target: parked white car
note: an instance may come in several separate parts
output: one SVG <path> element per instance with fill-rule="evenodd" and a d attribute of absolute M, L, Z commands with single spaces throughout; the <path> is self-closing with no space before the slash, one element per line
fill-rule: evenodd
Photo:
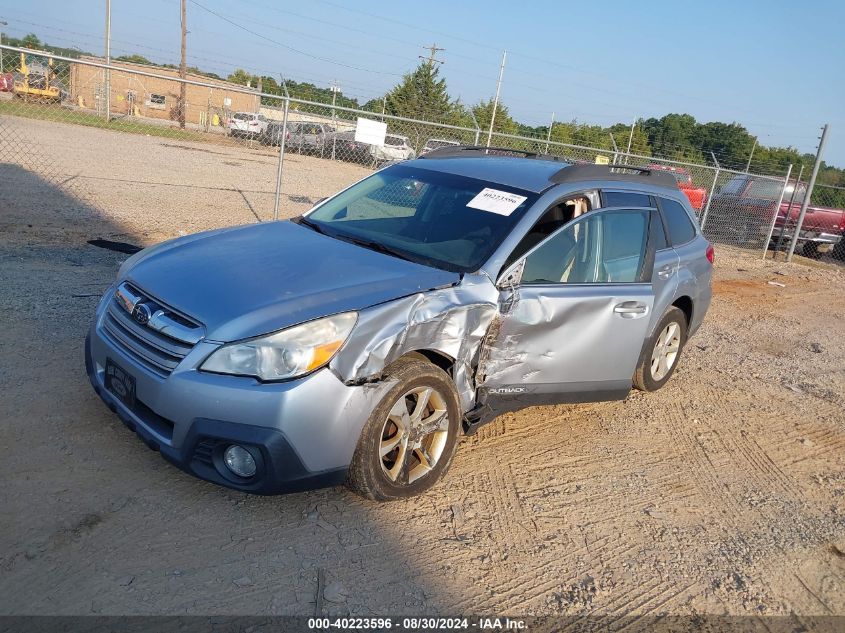
<path fill-rule="evenodd" d="M 446 139 L 431 138 L 427 141 L 419 154 L 423 155 L 431 151 L 445 147 L 456 147 L 460 145 L 458 141 Z"/>
<path fill-rule="evenodd" d="M 416 152 L 411 146 L 409 139 L 405 136 L 393 134 L 386 134 L 384 145 L 380 147 L 376 146 L 371 146 L 371 154 L 376 163 L 395 161 L 409 160 L 416 157 Z"/>
<path fill-rule="evenodd" d="M 250 112 L 236 112 L 229 118 L 228 123 L 229 134 L 232 136 L 255 137 L 265 132 L 268 125 L 268 119 L 263 115 Z"/>

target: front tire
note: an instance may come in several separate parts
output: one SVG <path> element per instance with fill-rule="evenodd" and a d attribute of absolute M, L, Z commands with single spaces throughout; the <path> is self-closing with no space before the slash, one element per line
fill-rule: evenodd
<path fill-rule="evenodd" d="M 674 372 L 687 338 L 688 325 L 686 317 L 683 311 L 673 305 L 663 316 L 655 329 L 654 333 L 644 345 L 638 365 L 633 378 L 633 386 L 642 391 L 650 392 L 658 390 L 667 382 Z"/>
<path fill-rule="evenodd" d="M 442 370 L 429 362 L 412 358 L 398 360 L 387 372 L 387 380 L 396 381 L 371 414 L 362 432 L 348 471 L 348 487 L 363 496 L 380 502 L 409 497 L 422 493 L 444 476 L 450 465 L 456 449 L 459 437 L 461 413 L 457 392 L 449 376 Z"/>

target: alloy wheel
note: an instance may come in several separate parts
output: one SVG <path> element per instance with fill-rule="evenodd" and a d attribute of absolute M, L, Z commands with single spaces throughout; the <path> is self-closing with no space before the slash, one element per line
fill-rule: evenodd
<path fill-rule="evenodd" d="M 680 350 L 681 332 L 680 326 L 674 322 L 670 322 L 662 331 L 655 342 L 651 358 L 651 372 L 652 378 L 656 381 L 662 380 L 669 372 L 675 363 Z"/>
<path fill-rule="evenodd" d="M 401 485 L 408 485 L 426 475 L 434 469 L 443 454 L 448 438 L 449 421 L 446 400 L 440 392 L 430 387 L 417 387 L 407 392 L 397 400 L 391 408 L 382 429 L 379 454 L 382 471 L 391 482 Z"/>

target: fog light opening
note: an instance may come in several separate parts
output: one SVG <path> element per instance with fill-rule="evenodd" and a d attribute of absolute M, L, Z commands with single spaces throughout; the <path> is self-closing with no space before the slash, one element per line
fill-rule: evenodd
<path fill-rule="evenodd" d="M 239 445 L 234 444 L 227 447 L 223 454 L 225 464 L 230 471 L 239 477 L 246 478 L 253 477 L 257 471 L 257 467 L 255 459 L 251 453 L 245 448 Z"/>

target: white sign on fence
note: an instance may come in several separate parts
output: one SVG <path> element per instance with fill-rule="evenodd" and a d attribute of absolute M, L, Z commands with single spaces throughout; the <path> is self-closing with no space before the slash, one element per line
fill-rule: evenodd
<path fill-rule="evenodd" d="M 385 143 L 385 138 L 387 130 L 387 123 L 362 118 L 358 118 L 355 133 L 355 141 L 379 147 L 383 147 Z"/>

